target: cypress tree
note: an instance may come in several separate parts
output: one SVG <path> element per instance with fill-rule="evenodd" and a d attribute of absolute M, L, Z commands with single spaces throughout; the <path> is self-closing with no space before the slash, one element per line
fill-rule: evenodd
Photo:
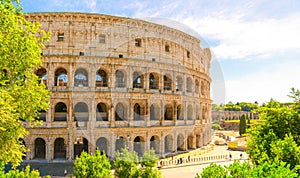
<path fill-rule="evenodd" d="M 239 131 L 240 136 L 241 136 L 246 133 L 246 116 L 243 114 L 241 118 L 240 117 Z"/>

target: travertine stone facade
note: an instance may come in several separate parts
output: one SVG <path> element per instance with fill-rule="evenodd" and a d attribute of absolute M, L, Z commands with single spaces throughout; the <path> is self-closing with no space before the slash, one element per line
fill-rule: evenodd
<path fill-rule="evenodd" d="M 246 118 L 254 119 L 258 119 L 258 114 L 254 113 L 250 111 L 219 111 L 213 110 L 212 109 L 211 114 L 212 121 L 216 121 L 233 120 L 238 120 L 243 116 L 241 115 L 245 115 Z"/>
<path fill-rule="evenodd" d="M 44 120 L 43 124 L 37 128 L 28 128 L 30 135 L 24 139 L 26 145 L 30 150 L 27 154 L 27 160 L 36 159 L 44 159 L 48 160 L 59 159 L 72 160 L 83 151 L 93 152 L 97 149 L 104 151 L 111 158 L 115 158 L 115 152 L 124 147 L 136 151 L 140 154 L 153 148 L 158 155 L 162 157 L 172 152 L 200 148 L 211 140 L 211 126 L 210 111 L 211 107 L 210 90 L 210 78 L 209 73 L 211 54 L 209 49 L 201 49 L 199 40 L 183 32 L 164 26 L 136 19 L 96 14 L 74 13 L 31 13 L 26 15 L 26 19 L 33 22 L 41 22 L 43 30 L 51 32 L 51 38 L 42 53 L 44 62 L 43 68 L 38 70 L 37 73 L 52 93 L 50 106 L 48 112 L 41 112 L 40 119 Z"/>

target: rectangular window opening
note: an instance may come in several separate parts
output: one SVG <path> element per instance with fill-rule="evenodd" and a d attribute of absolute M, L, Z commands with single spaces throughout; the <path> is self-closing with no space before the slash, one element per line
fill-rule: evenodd
<path fill-rule="evenodd" d="M 170 46 L 169 45 L 165 45 L 165 52 L 170 52 Z"/>
<path fill-rule="evenodd" d="M 64 41 L 64 33 L 58 33 L 58 41 Z"/>
<path fill-rule="evenodd" d="M 135 40 L 135 46 L 137 47 L 141 47 L 141 40 L 142 39 L 138 38 L 136 39 Z"/>
<path fill-rule="evenodd" d="M 101 43 L 105 43 L 105 40 L 106 36 L 102 34 L 100 35 L 99 36 L 99 42 Z"/>

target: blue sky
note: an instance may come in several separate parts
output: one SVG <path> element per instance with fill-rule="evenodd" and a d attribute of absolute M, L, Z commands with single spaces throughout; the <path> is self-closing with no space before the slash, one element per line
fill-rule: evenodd
<path fill-rule="evenodd" d="M 260 103 L 268 101 L 272 98 L 282 102 L 292 101 L 287 96 L 291 87 L 300 88 L 300 1 L 296 0 L 191 0 L 146 0 L 144 1 L 132 0 L 20 0 L 25 12 L 80 12 L 97 13 L 145 19 L 150 19 L 152 21 L 161 21 L 161 19 L 168 19 L 179 22 L 187 26 L 195 32 L 200 35 L 203 42 L 210 47 L 214 55 L 212 66 L 211 75 L 213 80 L 212 89 L 212 97 L 216 103 L 239 102 L 245 101 L 250 102 L 258 101 Z M 176 22 L 174 26 L 179 26 Z M 166 20 L 167 23 L 171 22 Z"/>

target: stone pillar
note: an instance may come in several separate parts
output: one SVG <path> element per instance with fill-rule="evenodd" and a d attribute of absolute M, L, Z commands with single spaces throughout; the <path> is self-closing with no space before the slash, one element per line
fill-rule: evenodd
<path fill-rule="evenodd" d="M 46 143 L 45 148 L 46 146 L 45 150 L 46 148 L 46 155 L 45 156 L 46 160 L 50 161 L 51 160 L 53 159 L 53 153 L 52 142 L 51 144 L 52 139 L 48 137 L 46 139 Z"/>
<path fill-rule="evenodd" d="M 129 139 L 126 135 L 125 141 L 126 139 L 126 143 L 124 144 L 126 144 L 126 148 L 131 152 L 133 151 L 133 144 L 134 144 L 132 140 L 133 138 L 130 137 Z"/>
<path fill-rule="evenodd" d="M 147 92 L 149 89 L 149 73 L 144 73 L 143 75 L 144 79 L 143 82 L 144 80 L 143 86 L 146 90 Z"/>
<path fill-rule="evenodd" d="M 113 134 L 110 135 L 110 140 L 108 142 L 108 153 L 107 153 L 111 158 L 115 158 L 116 155 L 115 154 L 116 140 L 117 137 Z"/>
<path fill-rule="evenodd" d="M 68 149 L 67 156 L 68 154 L 67 158 L 68 160 L 72 160 L 74 157 L 74 140 L 75 142 L 73 127 L 71 128 L 69 128 L 68 139 Z"/>
<path fill-rule="evenodd" d="M 145 113 L 144 118 L 145 124 L 147 127 L 150 126 L 150 109 L 149 100 L 147 99 L 145 103 Z"/>
<path fill-rule="evenodd" d="M 108 107 L 108 115 L 110 123 L 110 127 L 115 127 L 115 110 L 113 106 L 113 103 L 110 103 Z"/>
<path fill-rule="evenodd" d="M 161 137 L 160 144 L 161 142 L 160 147 L 160 153 L 162 157 L 165 153 L 164 146 L 165 148 L 165 135 L 164 137 L 162 132 Z"/>

